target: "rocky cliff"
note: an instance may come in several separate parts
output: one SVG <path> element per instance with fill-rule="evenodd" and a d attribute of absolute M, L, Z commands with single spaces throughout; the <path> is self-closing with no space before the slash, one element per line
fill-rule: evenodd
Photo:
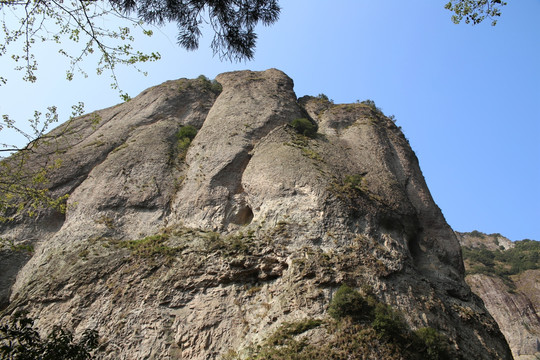
<path fill-rule="evenodd" d="M 431 197 L 413 151 L 398 127 L 371 104 L 336 105 L 321 97 L 296 97 L 291 79 L 275 68 L 262 72 L 243 71 L 221 74 L 216 78 L 223 89 L 204 79 L 170 81 L 147 90 L 129 102 L 73 120 L 53 131 L 50 138 L 60 135 L 57 142 L 49 141 L 30 157 L 27 165 L 55 162 L 48 174 L 50 190 L 57 195 L 69 194 L 66 214 L 46 210 L 33 217 L 21 216 L 1 228 L 1 236 L 16 243 L 32 243 L 34 250 L 30 259 L 3 248 L 2 257 L 11 259 L 7 271 L 0 273 L 5 316 L 19 309 L 27 309 L 43 330 L 60 323 L 78 333 L 90 327 L 99 330 L 101 346 L 99 357 L 109 359 L 215 359 L 229 353 L 247 354 L 283 324 L 305 319 L 325 319 L 331 299 L 341 284 L 370 290 L 372 296 L 400 311 L 410 328 L 432 327 L 445 336 L 459 359 L 511 359 L 510 351 L 495 321 L 466 284 L 459 243 Z M 304 136 L 289 124 L 299 118 L 307 118 L 318 126 L 317 136 Z M 179 135 L 188 124 L 199 130 L 192 141 Z"/>
<path fill-rule="evenodd" d="M 481 297 L 487 308 L 499 325 L 501 330 L 505 336 L 516 360 L 534 360 L 540 358 L 540 257 L 540 244 L 536 242 L 522 241 L 514 243 L 499 234 L 487 235 L 476 231 L 471 233 L 455 233 L 464 248 L 467 273 L 466 280 L 474 292 Z"/>

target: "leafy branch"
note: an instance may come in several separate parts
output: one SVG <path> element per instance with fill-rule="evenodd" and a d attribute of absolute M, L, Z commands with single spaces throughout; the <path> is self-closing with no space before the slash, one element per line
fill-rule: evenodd
<path fill-rule="evenodd" d="M 0 11 L 3 15 L 2 26 L 4 38 L 0 46 L 0 56 L 6 55 L 10 49 L 11 58 L 16 64 L 15 69 L 24 71 L 23 81 L 35 82 L 37 78 L 38 62 L 32 49 L 37 40 L 54 44 L 60 44 L 67 39 L 72 43 L 78 43 L 83 44 L 78 51 L 69 51 L 64 48 L 59 48 L 58 53 L 69 59 L 70 63 L 69 69 L 66 73 L 67 80 L 72 80 L 76 71 L 87 78 L 88 74 L 81 65 L 84 60 L 97 52 L 100 56 L 97 65 L 96 71 L 99 75 L 108 72 L 112 80 L 111 87 L 118 90 L 123 99 L 130 98 L 120 89 L 115 69 L 119 65 L 133 66 L 139 72 L 138 64 L 146 62 L 159 60 L 161 56 L 158 52 L 145 53 L 134 50 L 132 44 L 136 39 L 131 33 L 133 29 L 139 29 L 144 36 L 152 36 L 153 32 L 143 27 L 142 21 L 124 15 L 108 2 L 104 1 L 73 0 L 69 1 L 49 0 L 31 0 L 23 1 L 1 0 L 0 5 Z M 116 29 L 98 25 L 97 19 L 105 21 L 119 21 L 125 25 Z M 18 25 L 6 21 L 6 13 L 11 18 L 18 19 Z M 18 51 L 13 47 L 22 41 L 22 48 Z M 9 79 L 3 78 L 1 84 L 5 85 Z M 16 65 L 23 61 L 25 65 Z"/>
<path fill-rule="evenodd" d="M 497 22 L 496 18 L 500 17 L 501 14 L 500 7 L 507 5 L 506 1 L 498 0 L 450 0 L 444 7 L 456 14 L 452 16 L 452 20 L 455 24 L 459 24 L 462 20 L 467 24 L 477 25 L 486 19 L 486 17 L 492 20 L 491 25 L 495 26 Z"/>

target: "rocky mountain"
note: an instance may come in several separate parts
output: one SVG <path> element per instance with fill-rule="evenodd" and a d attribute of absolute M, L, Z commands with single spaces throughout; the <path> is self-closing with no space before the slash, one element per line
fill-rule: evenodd
<path fill-rule="evenodd" d="M 540 358 L 540 242 L 528 240 L 513 242 L 499 234 L 488 235 L 476 231 L 469 233 L 463 233 L 455 232 L 463 248 L 467 273 L 466 280 L 474 292 L 481 297 L 487 308 L 499 325 L 508 342 L 515 359 L 524 360 L 534 360 Z"/>
<path fill-rule="evenodd" d="M 204 78 L 174 80 L 149 89 L 128 102 L 75 119 L 55 129 L 25 163 L 30 169 L 48 163 L 48 186 L 56 196 L 69 194 L 66 213 L 45 210 L 32 217 L 22 215 L 2 225 L 0 236 L 14 243 L 34 246 L 28 256 L 3 247 L 0 280 L 4 317 L 24 308 L 44 332 L 57 323 L 79 334 L 88 327 L 100 331 L 99 359 L 211 359 L 245 357 L 256 352 L 261 344 L 283 346 L 274 335 L 288 328 L 287 337 L 300 337 L 296 351 L 343 343 L 335 331 L 346 331 L 371 351 L 369 358 L 408 358 L 392 352 L 397 346 L 379 347 L 396 330 L 384 324 L 403 324 L 427 338 L 440 340 L 457 359 L 512 359 L 511 352 L 498 326 L 479 299 L 464 281 L 465 274 L 458 240 L 429 193 L 415 155 L 399 128 L 372 103 L 335 105 L 323 96 L 296 98 L 291 78 L 276 69 L 259 72 L 245 71 L 220 74 L 213 83 Z M 336 325 L 327 313 L 342 283 L 360 291 L 369 301 L 363 305 L 384 315 L 373 322 L 373 327 Z M 308 130 L 316 124 L 317 135 Z"/>

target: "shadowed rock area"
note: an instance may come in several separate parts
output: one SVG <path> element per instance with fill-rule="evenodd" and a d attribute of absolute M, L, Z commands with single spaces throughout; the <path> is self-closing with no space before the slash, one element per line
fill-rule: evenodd
<path fill-rule="evenodd" d="M 74 120 L 54 130 L 53 134 L 64 133 L 58 144 L 43 144 L 28 162 L 30 167 L 60 159 L 60 164 L 49 173 L 49 185 L 56 195 L 70 194 L 65 215 L 46 210 L 32 218 L 21 216 L 1 228 L 0 235 L 17 243 L 32 243 L 35 249 L 30 259 L 20 255 L 9 264 L 11 270 L 0 275 L 5 316 L 19 309 L 27 309 L 42 330 L 59 323 L 79 333 L 90 327 L 100 331 L 100 359 L 218 359 L 232 350 L 240 353 L 260 343 L 285 322 L 325 318 L 332 296 L 343 282 L 357 288 L 369 287 L 377 299 L 401 311 L 410 328 L 432 327 L 448 337 L 450 345 L 462 359 L 511 359 L 511 352 L 495 321 L 466 284 L 459 243 L 428 191 L 416 157 L 400 129 L 377 109 L 365 104 L 336 105 L 324 99 L 306 96 L 297 100 L 291 79 L 277 69 L 260 72 L 245 71 L 222 74 L 215 79 L 223 86 L 221 92 L 206 79 L 170 81 L 145 91 L 131 101 Z M 307 118 L 318 125 L 318 134 L 312 138 L 300 134 L 290 125 L 296 118 Z M 186 124 L 199 130 L 185 152 L 177 133 Z M 9 249 L 2 249 L 2 258 L 15 256 Z"/>

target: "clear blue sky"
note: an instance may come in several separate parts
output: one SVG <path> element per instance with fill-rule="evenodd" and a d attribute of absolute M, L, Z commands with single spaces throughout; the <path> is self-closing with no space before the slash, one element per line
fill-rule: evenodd
<path fill-rule="evenodd" d="M 281 0 L 282 12 L 280 20 L 271 27 L 258 29 L 259 39 L 254 61 L 238 63 L 222 62 L 209 51 L 210 35 L 205 38 L 197 52 L 185 52 L 175 45 L 175 26 L 170 26 L 158 31 L 151 40 L 140 41 L 140 47 L 150 51 L 158 51 L 164 56 L 160 62 L 142 67 L 150 73 L 147 78 L 131 70 L 119 72 L 122 88 L 133 96 L 148 87 L 167 80 L 204 74 L 211 78 L 222 72 L 241 69 L 263 70 L 272 67 L 281 69 L 294 79 L 297 96 L 326 94 L 338 104 L 371 98 L 388 115 L 394 114 L 418 157 L 432 195 L 452 227 L 458 231 L 477 230 L 488 233 L 498 232 L 514 240 L 528 238 L 540 240 L 540 44 L 537 39 L 540 34 L 540 0 L 509 1 L 496 28 L 487 23 L 476 26 L 453 24 L 443 1 L 421 0 L 339 0 L 333 1 Z M 29 118 L 34 110 L 56 103 L 64 117 L 69 116 L 69 106 L 79 101 L 85 102 L 88 111 L 114 105 L 120 101 L 117 94 L 109 88 L 109 78 L 93 76 L 68 82 L 64 80 L 66 65 L 48 47 L 39 50 L 41 69 L 36 86 L 18 82 L 8 69 L 12 64 L 5 58 L 0 60 L 3 75 L 7 74 L 12 82 L 0 88 L 0 113 L 23 119 Z M 87 70 L 92 73 L 92 62 L 87 62 Z"/>

